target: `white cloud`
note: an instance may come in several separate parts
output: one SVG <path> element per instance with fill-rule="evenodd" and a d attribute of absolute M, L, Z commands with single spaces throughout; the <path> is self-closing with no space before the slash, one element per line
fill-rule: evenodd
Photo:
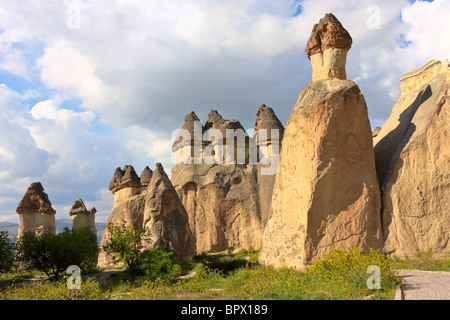
<path fill-rule="evenodd" d="M 0 69 L 23 78 L 31 87 L 23 89 L 23 83 L 16 90 L 0 86 L 0 182 L 10 181 L 14 177 L 19 177 L 10 185 L 4 199 L 22 196 L 31 181 L 41 179 L 52 200 L 60 209 L 70 206 L 76 198 L 103 206 L 105 215 L 112 195 L 105 189 L 116 167 L 131 163 L 138 172 L 146 165 L 153 167 L 155 162 L 162 162 L 166 170 L 170 165 L 170 133 L 183 124 L 184 115 L 193 109 L 204 122 L 210 109 L 217 109 L 226 118 L 236 118 L 249 130 L 253 125 L 261 102 L 273 107 L 280 120 L 285 123 L 301 90 L 311 77 L 311 67 L 304 50 L 313 25 L 328 12 L 333 12 L 352 36 L 353 42 L 347 61 L 347 76 L 358 83 L 366 98 L 371 120 L 383 123 L 400 93 L 398 83 L 401 76 L 433 59 L 445 59 L 450 51 L 450 43 L 443 38 L 449 29 L 448 11 L 450 1 L 436 0 L 432 3 L 384 0 L 314 1 L 231 0 L 227 1 L 127 1 L 83 0 L 13 1 L 0 0 Z M 380 30 L 366 27 L 370 14 L 367 10 L 372 4 L 380 8 Z M 66 10 L 71 6 L 80 8 L 79 28 L 69 28 L 67 23 L 74 12 Z M 76 106 L 66 106 L 66 101 L 73 99 L 81 102 Z M 13 212 L 11 208 L 2 203 L 0 212 Z M 293 18 L 299 3 L 302 13 Z"/>

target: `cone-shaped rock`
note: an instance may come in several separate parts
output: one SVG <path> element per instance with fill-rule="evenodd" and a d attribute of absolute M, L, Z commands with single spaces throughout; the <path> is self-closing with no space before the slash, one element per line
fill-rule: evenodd
<path fill-rule="evenodd" d="M 201 141 L 203 132 L 204 132 L 204 128 L 201 124 L 200 120 L 193 110 L 186 115 L 184 121 L 184 125 L 183 123 L 182 129 L 175 139 L 172 149 L 174 152 L 182 147 L 193 145 L 196 139 L 200 141 L 199 143 L 200 147 L 202 145 Z M 185 136 L 185 132 L 189 134 L 189 140 Z"/>
<path fill-rule="evenodd" d="M 264 104 L 262 104 L 257 113 L 257 119 L 255 123 L 255 133 L 257 137 L 257 141 L 258 145 L 264 143 L 272 143 L 271 138 L 271 130 L 275 129 L 279 130 L 278 137 L 278 141 L 273 141 L 276 143 L 281 143 L 284 131 L 284 127 L 278 118 L 275 114 L 272 108 L 268 107 Z M 265 136 L 261 135 L 260 137 L 260 131 L 265 129 L 267 132 Z"/>
<path fill-rule="evenodd" d="M 147 165 L 143 170 L 140 177 L 140 182 L 142 187 L 147 187 L 151 179 L 153 172 Z"/>
<path fill-rule="evenodd" d="M 125 188 L 134 187 L 138 188 L 142 185 L 140 183 L 140 179 L 137 175 L 135 171 L 133 166 L 127 164 L 124 168 L 124 174 L 121 181 L 121 188 Z"/>
<path fill-rule="evenodd" d="M 441 62 L 432 60 L 423 67 L 403 76 L 400 80 L 401 95 L 393 108 L 390 116 L 374 140 L 374 147 L 378 176 L 382 190 L 382 215 L 384 246 L 384 251 L 400 257 L 413 256 L 418 252 L 429 251 L 436 255 L 448 255 L 450 240 L 450 75 L 450 69 L 448 61 Z"/>
<path fill-rule="evenodd" d="M 117 167 L 113 176 L 109 184 L 109 189 L 113 194 L 116 192 L 120 189 L 121 183 L 124 173 L 120 167 Z"/>
<path fill-rule="evenodd" d="M 292 267 L 303 268 L 325 254 L 336 248 L 349 248 L 356 246 L 362 249 L 381 247 L 380 210 L 380 193 L 376 175 L 371 129 L 364 97 L 355 82 L 334 78 L 310 81 L 300 95 L 286 124 L 279 161 L 279 168 L 276 174 L 272 199 L 272 214 L 267 223 L 259 256 L 259 261 L 264 264 L 276 267 Z M 340 48 L 340 37 L 336 36 L 335 42 L 329 41 L 330 45 L 325 45 L 326 50 Z M 316 27 L 315 32 L 324 37 Z M 332 27 L 341 25 L 333 22 Z"/>
<path fill-rule="evenodd" d="M 170 180 L 160 163 L 157 163 L 148 187 L 143 219 L 143 227 L 150 230 L 152 241 L 146 244 L 147 249 L 162 246 L 166 246 L 173 250 L 178 257 L 182 259 L 195 255 L 195 243 L 189 225 L 187 213 Z"/>

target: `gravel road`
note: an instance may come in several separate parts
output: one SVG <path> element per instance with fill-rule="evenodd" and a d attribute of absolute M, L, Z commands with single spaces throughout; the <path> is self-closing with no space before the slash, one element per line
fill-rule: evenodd
<path fill-rule="evenodd" d="M 450 272 L 425 271 L 409 270 L 403 270 L 398 272 L 399 276 L 403 277 L 406 282 L 403 292 L 404 300 L 450 300 Z M 400 292 L 396 293 L 396 300 L 402 299 Z"/>

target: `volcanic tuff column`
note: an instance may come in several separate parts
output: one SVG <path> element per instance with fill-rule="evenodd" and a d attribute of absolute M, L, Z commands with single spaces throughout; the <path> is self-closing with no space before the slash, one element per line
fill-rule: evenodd
<path fill-rule="evenodd" d="M 88 211 L 82 199 L 77 199 L 72 206 L 70 210 L 69 214 L 72 218 L 73 222 L 73 228 L 80 227 L 89 227 L 92 232 L 96 234 L 97 232 L 95 224 L 95 214 L 97 211 L 94 207 Z"/>
<path fill-rule="evenodd" d="M 423 67 L 400 78 L 401 95 L 393 108 L 389 118 L 374 140 L 374 146 L 378 176 L 382 190 L 382 215 L 384 246 L 384 251 L 401 257 L 406 255 L 411 256 L 421 251 L 430 251 L 437 255 L 444 255 L 449 252 L 450 234 L 450 68 L 448 61 L 441 62 L 432 60 Z"/>
<path fill-rule="evenodd" d="M 364 97 L 355 83 L 345 79 L 345 56 L 351 42 L 351 38 L 336 18 L 328 13 L 314 28 L 306 50 L 313 66 L 313 81 L 309 82 L 300 95 L 286 125 L 283 138 L 278 171 L 276 175 L 272 198 L 272 214 L 267 223 L 258 260 L 264 264 L 276 267 L 304 267 L 335 248 L 358 246 L 363 249 L 370 247 L 381 248 L 380 211 L 380 193 L 376 175 L 371 131 Z M 318 68 L 314 56 L 320 54 L 321 65 L 326 66 L 326 70 Z"/>
<path fill-rule="evenodd" d="M 45 233 L 50 233 L 55 234 L 56 230 L 55 225 L 55 211 L 52 207 L 52 205 L 40 182 L 36 182 L 31 184 L 24 196 L 18 205 L 16 211 L 19 216 L 19 226 L 18 235 L 19 237 L 29 231 L 36 232 L 40 234 Z"/>

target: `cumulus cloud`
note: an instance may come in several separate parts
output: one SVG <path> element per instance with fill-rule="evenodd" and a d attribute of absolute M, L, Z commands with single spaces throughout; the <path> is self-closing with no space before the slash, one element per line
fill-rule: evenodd
<path fill-rule="evenodd" d="M 146 165 L 153 167 L 155 162 L 162 162 L 166 169 L 171 167 L 170 142 L 171 133 L 182 126 L 184 115 L 193 109 L 204 123 L 210 109 L 216 109 L 226 118 L 238 118 L 247 130 L 253 128 L 258 108 L 262 102 L 273 108 L 282 122 L 286 122 L 299 94 L 311 77 L 311 67 L 304 50 L 313 25 L 328 12 L 335 14 L 352 36 L 353 42 L 347 61 L 347 76 L 359 85 L 365 96 L 372 124 L 382 125 L 400 93 L 398 82 L 402 75 L 422 66 L 431 59 L 445 59 L 450 50 L 448 41 L 443 41 L 442 36 L 449 27 L 448 17 L 449 1 L 417 2 L 384 0 L 342 1 L 329 0 L 277 1 L 267 0 L 193 1 L 157 0 L 153 1 L 105 0 L 84 0 L 12 1 L 0 0 L 0 72 L 24 79 L 16 88 L 14 81 L 0 88 L 0 182 L 16 177 L 0 203 L 0 213 L 13 210 L 4 204 L 25 191 L 28 183 L 41 178 L 50 197 L 62 211 L 80 196 L 86 202 L 100 205 L 106 213 L 112 195 L 105 189 L 116 167 L 131 163 L 139 173 Z"/>

